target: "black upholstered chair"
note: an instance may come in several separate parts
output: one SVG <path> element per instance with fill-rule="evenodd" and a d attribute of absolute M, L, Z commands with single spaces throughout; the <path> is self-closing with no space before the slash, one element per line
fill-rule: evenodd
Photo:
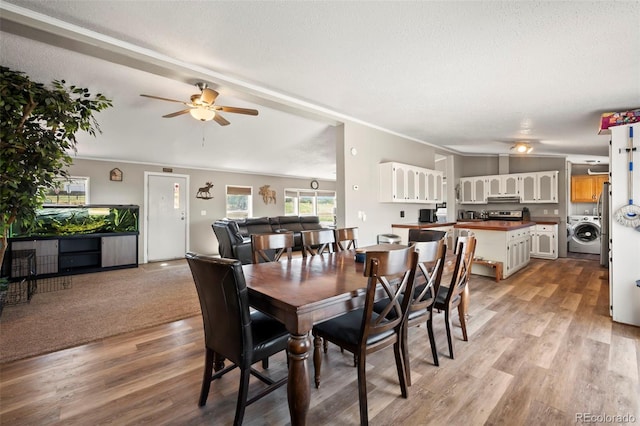
<path fill-rule="evenodd" d="M 414 287 L 414 280 L 418 256 L 413 247 L 408 247 L 383 252 L 366 251 L 364 276 L 368 278 L 364 307 L 319 324 L 313 327 L 315 383 L 319 388 L 322 357 L 321 351 L 322 339 L 327 340 L 356 355 L 357 362 L 360 417 L 360 424 L 368 424 L 367 392 L 366 387 L 366 355 L 393 345 L 398 376 L 403 398 L 408 396 L 406 366 L 401 342 L 405 325 L 405 318 L 410 298 L 401 298 L 402 293 L 406 291 L 412 294 Z M 383 291 L 387 301 L 386 306 L 380 314 L 372 311 L 377 291 Z"/>
<path fill-rule="evenodd" d="M 211 383 L 236 367 L 240 367 L 240 384 L 235 414 L 234 425 L 241 425 L 246 406 L 286 383 L 287 378 L 275 381 L 252 368 L 253 364 L 286 349 L 289 335 L 283 324 L 257 311 L 250 313 L 247 290 L 240 260 L 213 258 L 187 253 L 186 257 L 192 273 L 199 299 L 203 318 L 205 338 L 205 367 L 198 406 L 205 405 L 209 392 Z M 251 374 L 269 385 L 248 400 L 249 379 Z M 218 371 L 213 374 L 214 357 L 217 363 L 221 358 L 231 361 L 232 365 L 225 368 L 222 361 Z"/>
<path fill-rule="evenodd" d="M 446 231 L 423 229 L 409 229 L 408 238 L 409 243 L 414 242 L 420 242 L 437 241 L 443 239 L 446 235 Z"/>
<path fill-rule="evenodd" d="M 443 238 L 437 241 L 419 242 L 414 243 L 414 248 L 418 254 L 418 263 L 415 278 L 416 282 L 412 300 L 408 308 L 407 321 L 407 327 L 418 326 L 426 322 L 426 326 L 431 348 L 434 363 L 437 367 L 439 364 L 432 322 L 432 311 L 435 300 L 435 296 L 438 292 L 445 264 L 446 250 L 446 245 Z M 411 385 L 407 340 L 406 335 L 403 340 L 405 355 L 407 362 L 407 376 L 409 385 Z"/>
<path fill-rule="evenodd" d="M 463 340 L 467 342 L 468 338 L 466 327 L 465 308 L 462 304 L 463 294 L 468 284 L 476 245 L 476 239 L 472 236 L 467 237 L 459 237 L 456 242 L 456 258 L 454 270 L 450 282 L 447 286 L 440 284 L 433 307 L 435 309 L 444 311 L 446 331 L 450 357 L 454 359 L 453 342 L 451 328 L 451 313 L 457 308 L 463 336 Z"/>

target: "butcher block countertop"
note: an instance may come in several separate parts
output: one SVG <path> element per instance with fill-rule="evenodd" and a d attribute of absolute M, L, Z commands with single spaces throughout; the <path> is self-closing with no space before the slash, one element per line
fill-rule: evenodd
<path fill-rule="evenodd" d="M 435 223 L 412 223 L 398 224 L 394 224 L 391 226 L 397 228 L 418 229 L 425 229 L 437 227 L 441 227 L 452 226 L 456 225 L 456 222 L 437 222 Z"/>
<path fill-rule="evenodd" d="M 532 226 L 536 225 L 536 222 L 528 221 L 524 222 L 520 221 L 509 221 L 491 220 L 486 221 L 476 222 L 459 222 L 453 227 L 455 228 L 474 229 L 479 230 L 502 231 L 508 231 L 515 230 Z"/>

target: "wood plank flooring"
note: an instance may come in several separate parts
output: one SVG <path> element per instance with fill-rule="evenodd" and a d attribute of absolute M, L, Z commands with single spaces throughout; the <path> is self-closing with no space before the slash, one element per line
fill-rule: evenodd
<path fill-rule="evenodd" d="M 442 313 L 434 319 L 440 367 L 433 366 L 425 326 L 410 329 L 412 386 L 407 400 L 401 397 L 391 348 L 368 357 L 368 394 L 370 423 L 374 425 L 574 425 L 578 414 L 634 416 L 635 422 L 640 423 L 639 380 L 640 328 L 613 323 L 608 314 L 607 272 L 595 261 L 565 258 L 554 261 L 533 259 L 529 267 L 498 283 L 483 277 L 472 275 L 468 342 L 462 342 L 460 328 L 455 324 L 455 360 L 448 357 Z M 214 383 L 206 407 L 197 407 L 204 355 L 201 317 L 196 317 L 25 360 L 0 365 L 0 425 L 99 425 L 103 424 L 232 425 L 239 377 L 236 370 Z M 310 425 L 359 425 L 356 369 L 352 365 L 352 356 L 332 345 L 324 359 L 321 388 L 311 390 Z M 281 388 L 247 408 L 244 425 L 282 425 L 290 423 L 285 389 Z M 283 354 L 271 359 L 269 374 L 277 378 L 286 374 L 286 362 Z M 252 379 L 254 390 L 262 384 Z M 312 362 L 308 364 L 313 378 Z"/>

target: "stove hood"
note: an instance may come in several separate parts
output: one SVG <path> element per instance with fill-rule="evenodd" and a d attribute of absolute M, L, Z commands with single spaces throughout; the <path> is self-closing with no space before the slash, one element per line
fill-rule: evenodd
<path fill-rule="evenodd" d="M 520 203 L 522 199 L 518 196 L 491 196 L 487 198 L 487 202 L 490 203 Z"/>

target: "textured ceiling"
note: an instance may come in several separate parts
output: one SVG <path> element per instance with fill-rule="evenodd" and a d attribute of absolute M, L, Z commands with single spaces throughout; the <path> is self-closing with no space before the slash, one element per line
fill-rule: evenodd
<path fill-rule="evenodd" d="M 11 1 L 2 3 L 1 64 L 22 70 L 44 82 L 61 77 L 114 98 L 114 108 L 99 115 L 104 134 L 96 142 L 89 139 L 78 148 L 80 156 L 330 179 L 335 178 L 335 124 L 345 120 L 359 121 L 441 148 L 443 152 L 470 154 L 507 154 L 514 140 L 530 140 L 539 155 L 563 155 L 576 162 L 607 159 L 608 137 L 596 135 L 600 113 L 640 107 L 640 2 L 346 2 L 64 1 Z M 164 120 L 160 116 L 180 109 L 180 105 L 138 97 L 142 93 L 187 100 L 196 81 L 206 81 L 222 92 L 217 103 L 259 109 L 259 117 L 225 114 L 231 126 L 195 122 L 188 115 Z"/>

